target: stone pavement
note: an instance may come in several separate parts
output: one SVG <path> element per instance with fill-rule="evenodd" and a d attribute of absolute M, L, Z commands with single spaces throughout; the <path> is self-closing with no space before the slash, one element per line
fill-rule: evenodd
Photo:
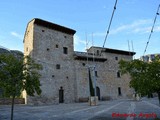
<path fill-rule="evenodd" d="M 140 101 L 126 100 L 119 100 L 107 101 L 99 102 L 99 106 L 89 106 L 88 103 L 83 103 L 63 104 L 56 105 L 40 106 L 19 105 L 15 105 L 14 116 L 14 120 L 113 120 L 154 120 L 156 116 L 157 117 L 160 118 L 160 109 L 158 101 L 158 98 L 146 99 L 148 98 L 144 98 Z M 10 106 L 8 105 L 1 105 L 0 108 L 0 120 L 10 120 Z"/>

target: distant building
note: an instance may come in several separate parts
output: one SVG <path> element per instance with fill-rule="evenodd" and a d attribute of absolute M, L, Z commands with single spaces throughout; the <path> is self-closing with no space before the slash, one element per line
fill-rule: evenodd
<path fill-rule="evenodd" d="M 160 58 L 160 54 L 158 53 L 156 54 L 150 54 L 143 56 L 140 57 L 140 60 L 142 60 L 146 62 L 150 62 L 154 60 L 156 56 L 159 56 Z"/>
<path fill-rule="evenodd" d="M 87 52 L 82 52 L 74 51 L 74 42 L 73 37 L 76 31 L 50 22 L 35 18 L 28 23 L 25 34 L 24 39 L 24 55 L 30 55 L 32 58 L 43 66 L 43 70 L 40 72 L 42 76 L 40 80 L 42 87 L 41 85 L 42 92 L 41 96 L 37 96 L 33 97 L 25 96 L 27 104 L 38 104 L 67 103 L 83 101 L 87 101 L 90 94 L 89 89 L 89 79 L 88 68 L 90 67 L 92 77 L 92 81 L 94 73 L 96 77 L 96 89 L 99 100 L 113 99 L 130 98 L 132 97 L 133 91 L 129 86 L 130 76 L 126 75 L 122 75 L 119 71 L 119 66 L 118 64 L 119 60 L 124 59 L 130 61 L 135 53 L 126 51 L 106 48 L 97 47 L 93 46 L 89 48 Z M 93 69 L 95 65 L 95 73 Z"/>

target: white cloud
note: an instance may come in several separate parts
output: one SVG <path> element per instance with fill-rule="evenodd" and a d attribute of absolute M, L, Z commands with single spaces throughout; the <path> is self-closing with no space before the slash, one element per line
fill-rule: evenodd
<path fill-rule="evenodd" d="M 149 19 L 145 19 L 147 20 L 139 20 L 132 22 L 134 23 L 119 26 L 118 28 L 114 29 L 111 30 L 110 34 L 116 34 L 123 31 L 126 31 L 130 33 L 135 32 L 135 29 L 139 29 L 143 30 L 146 25 L 150 25 L 152 21 Z"/>
<path fill-rule="evenodd" d="M 155 27 L 153 31 L 158 32 L 160 32 L 160 26 L 156 26 L 158 27 Z"/>
<path fill-rule="evenodd" d="M 81 39 L 79 36 L 75 35 L 74 38 L 74 50 L 77 51 L 85 51 L 86 49 L 86 41 Z"/>
<path fill-rule="evenodd" d="M 23 35 L 19 34 L 16 32 L 11 32 L 11 35 L 18 38 L 19 39 L 23 39 Z"/>
<path fill-rule="evenodd" d="M 82 40 L 81 40 L 79 36 L 75 35 L 74 38 L 74 44 L 77 45 L 82 44 L 86 44 L 86 41 Z"/>
<path fill-rule="evenodd" d="M 144 28 L 140 27 L 138 28 L 136 28 L 131 32 L 136 33 L 149 33 L 151 31 L 151 27 L 142 27 Z"/>
<path fill-rule="evenodd" d="M 104 32 L 96 32 L 92 35 L 95 36 L 101 36 L 99 37 L 104 36 L 107 34 Z"/>
<path fill-rule="evenodd" d="M 131 33 L 146 33 L 150 32 L 153 21 L 154 20 L 148 19 L 144 19 L 140 20 L 137 20 L 129 24 L 124 24 L 116 28 L 111 28 L 109 33 L 110 35 L 119 34 L 120 32 Z M 106 34 L 106 32 L 97 32 L 93 34 L 95 35 L 93 36 L 100 36 L 98 37 L 103 36 L 103 38 Z M 159 31 L 160 28 L 159 27 L 155 27 L 154 30 L 155 31 Z"/>

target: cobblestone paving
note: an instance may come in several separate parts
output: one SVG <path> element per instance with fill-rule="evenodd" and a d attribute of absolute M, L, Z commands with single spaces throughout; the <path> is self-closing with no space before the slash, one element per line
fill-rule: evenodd
<path fill-rule="evenodd" d="M 88 103 L 84 103 L 64 104 L 55 105 L 41 106 L 17 105 L 15 106 L 14 115 L 14 120 L 113 120 L 154 120 L 156 116 L 160 119 L 160 107 L 158 102 L 158 98 L 146 99 L 148 98 L 144 98 L 140 101 L 126 100 L 119 100 L 109 101 L 99 102 L 99 106 L 89 106 Z M 10 106 L 8 105 L 1 105 L 0 108 L 0 120 L 10 120 Z"/>

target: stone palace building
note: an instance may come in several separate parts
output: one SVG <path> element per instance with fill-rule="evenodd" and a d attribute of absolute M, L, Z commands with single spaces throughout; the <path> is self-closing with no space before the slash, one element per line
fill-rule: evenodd
<path fill-rule="evenodd" d="M 93 46 L 89 48 L 87 52 L 80 52 L 74 51 L 74 35 L 76 31 L 69 28 L 46 21 L 41 19 L 35 18 L 28 23 L 25 34 L 24 39 L 24 55 L 30 55 L 35 61 L 39 63 L 43 66 L 43 70 L 40 71 L 41 75 L 42 75 L 40 79 L 42 92 L 41 96 L 30 97 L 26 95 L 25 96 L 27 104 L 50 104 L 67 103 L 76 102 L 87 101 L 90 95 L 89 86 L 89 75 L 88 68 L 91 72 L 92 81 L 94 75 L 96 79 L 96 92 L 99 100 L 120 99 L 131 98 L 134 91 L 129 87 L 129 83 L 130 79 L 129 75 L 122 75 L 119 71 L 119 67 L 118 62 L 122 59 L 128 60 L 132 60 L 132 58 L 135 53 L 133 52 L 126 51 L 107 48 L 97 47 Z"/>

